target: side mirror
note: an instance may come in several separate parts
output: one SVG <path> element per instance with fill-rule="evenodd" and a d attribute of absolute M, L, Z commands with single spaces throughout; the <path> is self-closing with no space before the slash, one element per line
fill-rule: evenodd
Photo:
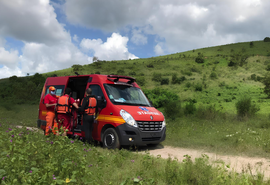
<path fill-rule="evenodd" d="M 106 102 L 107 104 L 106 99 L 103 98 L 105 97 L 97 96 L 97 104 L 98 108 L 102 109 L 106 107 Z"/>

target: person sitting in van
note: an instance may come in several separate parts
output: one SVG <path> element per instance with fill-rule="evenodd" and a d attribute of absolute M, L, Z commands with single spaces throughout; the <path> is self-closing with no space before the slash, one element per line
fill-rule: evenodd
<path fill-rule="evenodd" d="M 54 134 L 56 134 L 55 129 L 56 127 L 57 129 L 57 124 L 54 120 L 55 116 L 55 112 L 54 111 L 57 104 L 58 98 L 56 95 L 55 90 L 56 90 L 54 86 L 50 86 L 49 89 L 49 93 L 45 96 L 44 100 L 44 104 L 45 104 L 47 110 L 46 117 L 46 124 L 45 135 L 49 135 L 50 131 L 52 130 Z"/>
<path fill-rule="evenodd" d="M 79 108 L 75 101 L 72 97 L 70 97 L 72 92 L 70 88 L 66 88 L 63 96 L 61 96 L 58 100 L 58 102 L 56 108 L 56 113 L 58 125 L 58 128 L 62 126 L 64 131 L 63 136 L 66 136 L 67 133 L 66 132 L 71 130 L 71 118 L 72 114 L 71 111 L 72 105 L 77 109 Z"/>
<path fill-rule="evenodd" d="M 97 115 L 98 111 L 97 106 L 97 101 L 95 96 L 91 96 L 92 92 L 91 88 L 88 88 L 86 91 L 86 96 L 82 101 L 81 107 L 79 107 L 78 111 L 81 112 L 83 112 L 83 129 L 82 129 L 85 133 L 85 138 L 88 142 L 92 142 L 93 140 L 92 136 L 93 124 L 94 120 Z"/>

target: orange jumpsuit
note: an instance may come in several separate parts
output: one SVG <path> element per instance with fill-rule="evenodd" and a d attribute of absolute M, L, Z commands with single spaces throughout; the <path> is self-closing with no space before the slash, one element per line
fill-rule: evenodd
<path fill-rule="evenodd" d="M 49 135 L 51 129 L 53 133 L 56 134 L 56 131 L 58 131 L 58 127 L 57 123 L 54 118 L 55 118 L 55 111 L 54 113 L 55 106 L 50 106 L 52 107 L 47 107 L 46 122 L 46 126 L 45 135 Z M 54 95 L 48 94 L 47 94 L 44 99 L 44 104 L 53 104 L 57 103 L 58 99 L 58 97 Z"/>

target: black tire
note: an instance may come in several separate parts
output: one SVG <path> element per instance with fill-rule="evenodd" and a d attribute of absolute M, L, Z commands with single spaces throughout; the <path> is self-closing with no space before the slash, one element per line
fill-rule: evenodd
<path fill-rule="evenodd" d="M 103 143 L 103 148 L 114 149 L 118 149 L 120 148 L 120 144 L 118 135 L 114 128 L 110 128 L 106 129 L 103 135 L 102 141 Z"/>

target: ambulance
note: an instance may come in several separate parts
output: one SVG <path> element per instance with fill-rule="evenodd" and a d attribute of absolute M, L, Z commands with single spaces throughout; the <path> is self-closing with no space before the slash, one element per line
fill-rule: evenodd
<path fill-rule="evenodd" d="M 67 87 L 71 88 L 72 92 L 72 96 L 79 105 L 85 96 L 85 92 L 87 88 L 92 88 L 92 95 L 96 96 L 98 102 L 98 106 L 99 113 L 93 124 L 92 136 L 94 140 L 102 143 L 103 147 L 111 149 L 134 145 L 136 146 L 147 145 L 156 145 L 165 140 L 166 134 L 166 126 L 165 119 L 162 113 L 153 107 L 136 82 L 135 78 L 127 76 L 90 74 L 92 75 L 62 76 L 64 77 L 49 77 L 47 78 L 42 91 L 40 100 L 37 127 L 45 130 L 46 124 L 46 107 L 44 103 L 44 98 L 49 92 L 49 87 L 53 85 L 56 89 L 56 95 L 61 96 Z M 83 123 L 81 116 L 74 107 L 71 122 L 71 130 L 66 133 L 70 136 L 85 137 L 85 131 L 83 125 L 88 123 Z"/>

